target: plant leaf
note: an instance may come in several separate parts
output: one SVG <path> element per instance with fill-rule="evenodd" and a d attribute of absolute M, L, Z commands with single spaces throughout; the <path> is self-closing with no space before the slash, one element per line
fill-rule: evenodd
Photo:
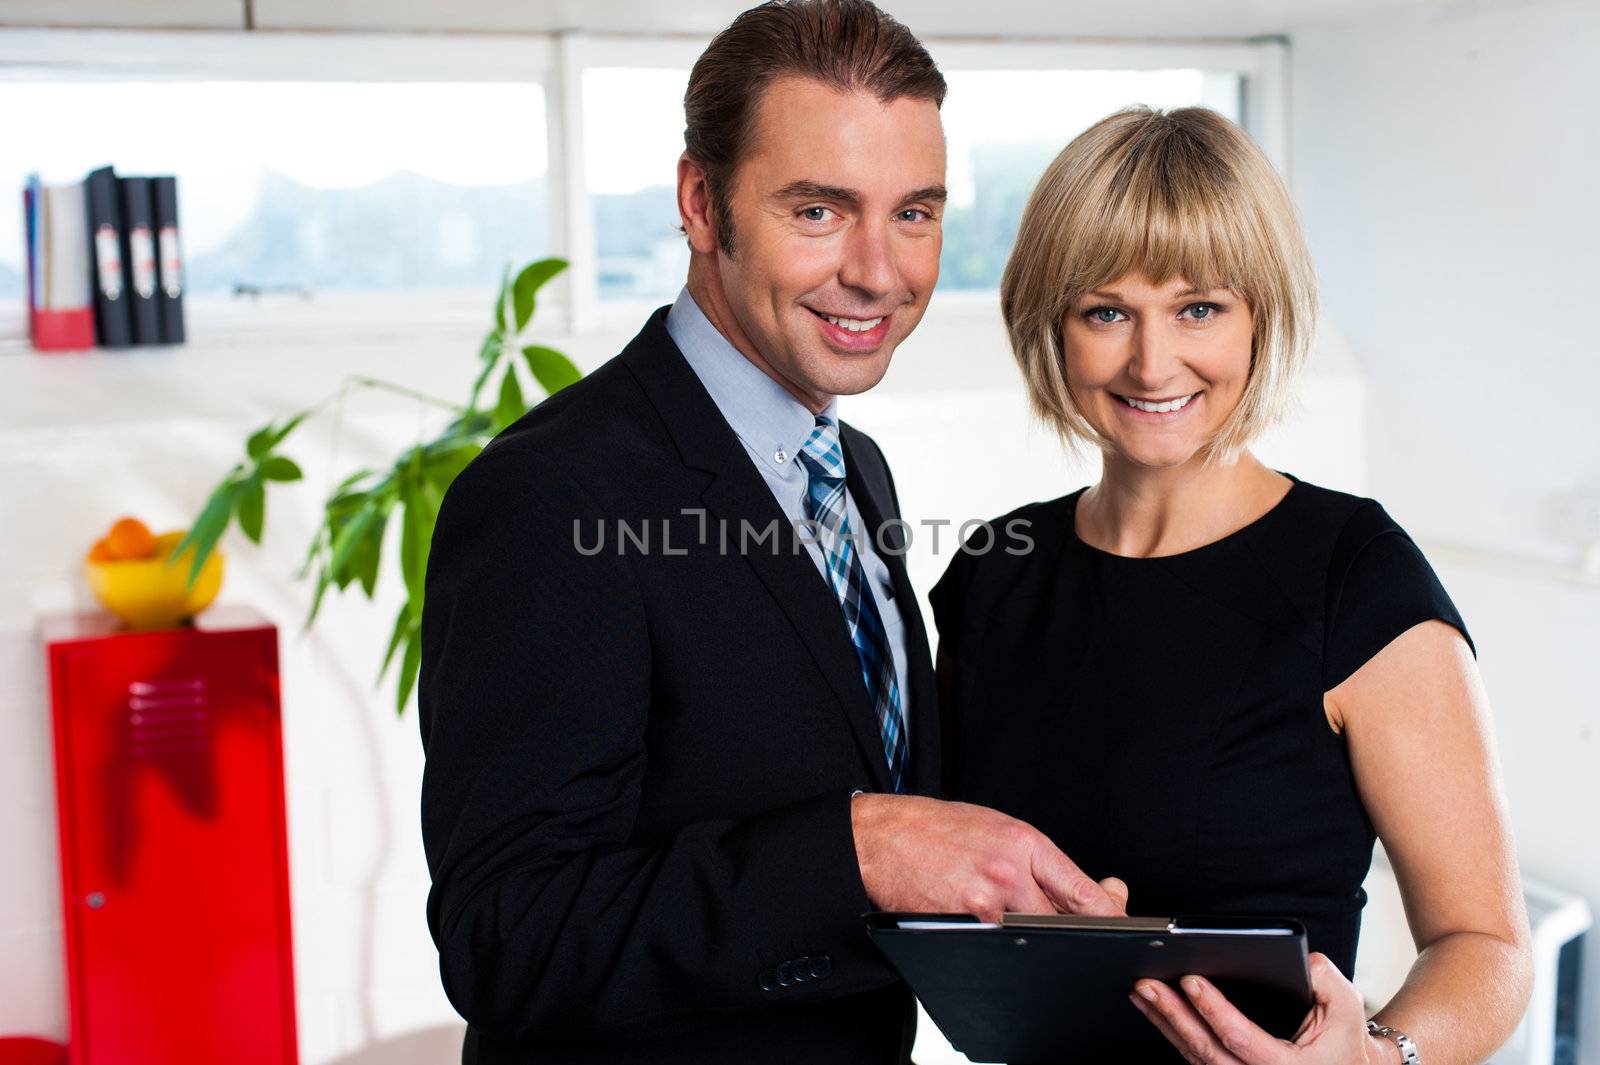
<path fill-rule="evenodd" d="M 488 360 L 484 364 L 474 381 L 468 405 L 472 411 L 476 411 L 479 398 L 484 386 L 498 364 L 497 360 Z"/>
<path fill-rule="evenodd" d="M 270 450 L 272 445 L 271 441 L 274 430 L 273 422 L 259 429 L 250 436 L 246 443 L 246 451 L 249 458 L 254 461 L 258 460 Z"/>
<path fill-rule="evenodd" d="M 226 528 L 243 483 L 234 475 L 230 475 L 212 494 L 191 527 L 169 556 L 169 560 L 175 561 L 192 547 L 194 555 L 186 582 L 191 588 Z"/>
<path fill-rule="evenodd" d="M 281 455 L 270 455 L 261 462 L 259 468 L 259 475 L 266 480 L 271 481 L 289 482 L 303 479 L 303 474 L 300 468 L 293 460 Z"/>
<path fill-rule="evenodd" d="M 397 715 L 403 715 L 413 689 L 417 681 L 420 664 L 421 644 L 420 626 L 408 634 L 404 657 L 401 664 L 396 704 Z"/>
<path fill-rule="evenodd" d="M 254 543 L 260 544 L 264 520 L 264 505 L 265 499 L 264 484 L 261 476 L 257 474 L 250 477 L 245 483 L 237 499 L 237 516 L 241 530 Z"/>
<path fill-rule="evenodd" d="M 302 632 L 308 631 L 317 616 L 327 590 L 333 582 L 328 567 L 324 565 L 319 571 L 316 588 L 308 615 L 303 625 Z"/>
<path fill-rule="evenodd" d="M 400 556 L 402 575 L 408 591 L 408 604 L 420 604 L 423 592 L 424 571 L 426 562 L 426 543 L 430 531 L 426 528 L 413 492 L 408 492 L 404 508 Z"/>
<path fill-rule="evenodd" d="M 509 425 L 526 412 L 527 408 L 515 370 L 515 365 L 508 365 L 501 386 L 499 400 L 495 409 L 495 418 L 499 425 L 504 426 Z"/>
<path fill-rule="evenodd" d="M 454 480 L 483 449 L 483 444 L 474 443 L 460 444 L 431 456 L 424 463 L 424 475 L 442 499 L 443 494 Z"/>
<path fill-rule="evenodd" d="M 494 425 L 492 416 L 480 410 L 470 410 L 451 422 L 444 436 L 460 439 L 471 439 L 493 433 Z"/>
<path fill-rule="evenodd" d="M 401 545 L 401 563 L 403 576 L 407 587 L 410 609 L 413 615 L 420 618 L 424 600 L 426 568 L 442 493 L 425 475 L 419 465 L 413 479 L 409 479 L 403 494 L 404 516 Z"/>
<path fill-rule="evenodd" d="M 301 566 L 295 574 L 297 580 L 304 580 L 309 573 L 313 564 L 321 555 L 326 543 L 329 530 L 326 523 L 318 527 L 311 541 Z"/>
<path fill-rule="evenodd" d="M 334 537 L 328 569 L 331 576 L 342 590 L 348 582 L 348 568 L 350 560 L 359 543 L 378 516 L 377 508 L 368 507 L 360 511 L 340 527 Z"/>
<path fill-rule="evenodd" d="M 254 461 L 258 461 L 284 440 L 312 411 L 308 410 L 297 413 L 280 427 L 270 422 L 250 436 L 246 444 L 247 455 Z"/>
<path fill-rule="evenodd" d="M 547 258 L 530 263 L 519 273 L 513 286 L 513 299 L 515 330 L 520 333 L 532 317 L 536 303 L 535 294 L 544 284 L 567 267 L 568 263 L 560 258 Z"/>
<path fill-rule="evenodd" d="M 522 352 L 531 373 L 548 394 L 552 395 L 581 378 L 582 374 L 567 356 L 552 348 L 540 345 L 523 347 Z"/>
<path fill-rule="evenodd" d="M 369 599 L 373 598 L 380 563 L 383 537 L 389 511 L 385 509 L 378 513 L 376 520 L 370 524 L 355 548 L 350 560 L 350 572 L 359 580 L 365 594 Z"/>
<path fill-rule="evenodd" d="M 297 413 L 271 436 L 270 449 L 276 447 L 313 412 L 309 410 Z"/>
<path fill-rule="evenodd" d="M 419 528 L 419 501 L 417 487 L 423 476 L 423 448 L 412 448 L 408 455 L 399 484 L 402 521 L 400 551 L 400 565 L 410 604 L 418 602 L 421 596 L 422 570 L 426 556 L 421 553 L 421 534 L 424 530 Z"/>
<path fill-rule="evenodd" d="M 411 613 L 408 606 L 402 606 L 397 615 L 396 622 L 378 674 L 377 684 L 381 685 L 382 681 L 388 670 L 395 653 L 412 627 L 411 620 Z"/>
<path fill-rule="evenodd" d="M 479 354 L 480 361 L 491 362 L 497 361 L 504 343 L 504 335 L 502 329 L 497 328 L 487 333 L 480 347 Z"/>
<path fill-rule="evenodd" d="M 353 486 L 355 483 L 368 476 L 373 472 L 369 469 L 364 468 L 354 472 L 339 483 L 334 490 L 336 494 L 341 493 Z"/>
<path fill-rule="evenodd" d="M 498 332 L 503 332 L 506 326 L 505 306 L 510 284 L 510 264 L 508 263 L 503 267 L 502 278 L 498 291 L 495 307 L 495 319 Z"/>

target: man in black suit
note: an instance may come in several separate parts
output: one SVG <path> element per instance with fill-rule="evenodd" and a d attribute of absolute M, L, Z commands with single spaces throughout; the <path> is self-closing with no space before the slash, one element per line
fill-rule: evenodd
<path fill-rule="evenodd" d="M 870 910 L 1120 912 L 1123 894 L 1090 881 L 1038 832 L 995 811 L 939 800 L 940 733 L 926 636 L 901 557 L 905 532 L 888 467 L 873 440 L 835 419 L 834 397 L 872 388 L 923 313 L 937 276 L 945 162 L 939 111 L 945 83 L 916 38 L 865 0 L 791 0 L 748 10 L 712 43 L 691 74 L 678 203 L 692 258 L 686 290 L 615 358 L 517 421 L 456 479 L 439 515 L 428 568 L 419 715 L 426 754 L 421 819 L 433 886 L 427 911 L 448 996 L 469 1023 L 465 1062 L 904 1063 L 915 1019 L 911 996 L 866 937 L 860 915 Z"/>

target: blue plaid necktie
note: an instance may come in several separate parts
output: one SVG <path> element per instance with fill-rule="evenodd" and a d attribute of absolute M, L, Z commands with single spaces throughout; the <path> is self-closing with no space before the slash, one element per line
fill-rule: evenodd
<path fill-rule="evenodd" d="M 851 536 L 845 497 L 846 469 L 837 425 L 820 417 L 798 456 L 810 476 L 806 504 L 807 518 L 817 526 L 816 537 L 824 554 L 829 581 L 840 603 L 860 664 L 864 683 L 876 714 L 894 791 L 903 794 L 909 753 L 905 717 L 893 659 L 883 622 Z"/>

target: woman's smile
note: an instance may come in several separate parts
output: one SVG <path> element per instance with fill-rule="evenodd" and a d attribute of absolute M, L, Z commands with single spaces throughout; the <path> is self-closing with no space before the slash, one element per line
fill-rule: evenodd
<path fill-rule="evenodd" d="M 1176 420 L 1178 416 L 1192 406 L 1192 401 L 1201 396 L 1201 390 L 1190 393 L 1167 398 L 1147 399 L 1111 393 L 1119 402 L 1117 406 L 1123 415 L 1143 422 L 1166 423 Z"/>

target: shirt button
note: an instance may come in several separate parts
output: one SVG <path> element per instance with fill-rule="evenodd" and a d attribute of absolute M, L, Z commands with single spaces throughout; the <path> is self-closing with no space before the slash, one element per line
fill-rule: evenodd
<path fill-rule="evenodd" d="M 790 457 L 786 451 L 780 448 L 774 453 L 773 458 L 776 463 L 780 465 L 787 463 Z"/>

